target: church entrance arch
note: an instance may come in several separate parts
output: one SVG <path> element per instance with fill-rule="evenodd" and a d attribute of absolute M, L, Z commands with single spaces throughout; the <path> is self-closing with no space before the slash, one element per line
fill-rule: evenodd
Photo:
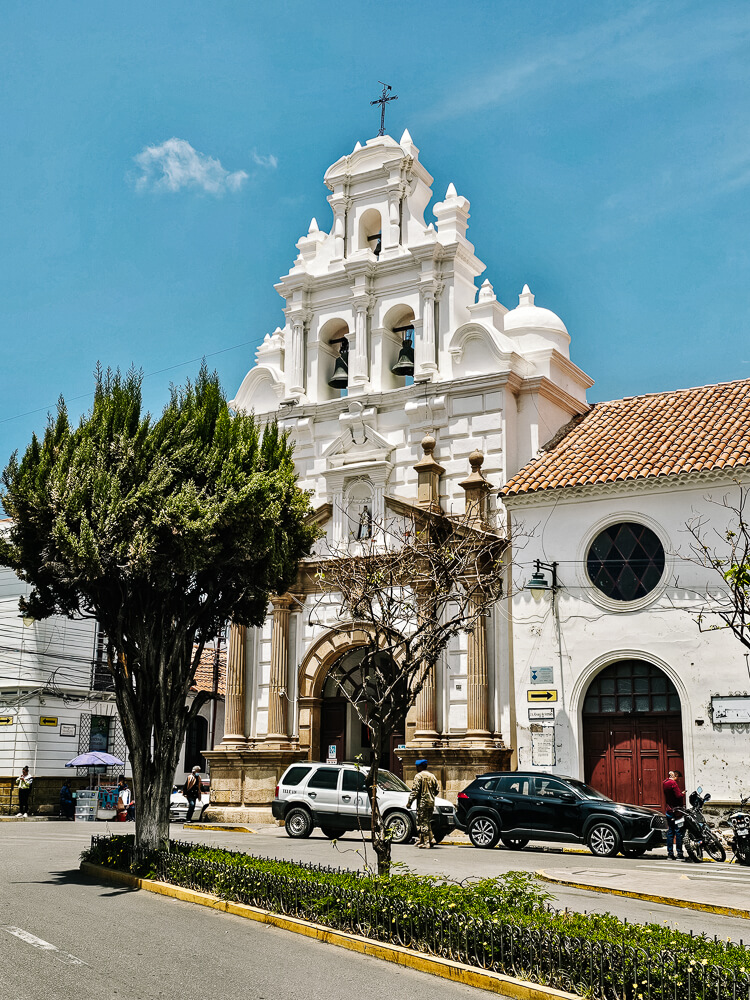
<path fill-rule="evenodd" d="M 595 676 L 587 689 L 582 714 L 584 762 L 584 775 L 586 782 L 616 801 L 639 804 L 659 809 L 663 807 L 662 783 L 669 770 L 677 769 L 684 773 L 681 712 L 679 695 L 672 681 L 655 664 L 633 659 L 614 662 Z"/>
<path fill-rule="evenodd" d="M 332 762 L 355 761 L 359 759 L 366 765 L 372 761 L 370 733 L 368 726 L 362 721 L 352 702 L 356 701 L 366 713 L 368 691 L 360 668 L 365 651 L 361 646 L 342 655 L 331 667 L 323 687 L 320 723 L 320 760 Z M 397 748 L 405 743 L 405 717 L 397 720 L 392 732 L 386 735 L 380 758 L 380 766 L 402 776 L 402 765 L 396 754 Z"/>

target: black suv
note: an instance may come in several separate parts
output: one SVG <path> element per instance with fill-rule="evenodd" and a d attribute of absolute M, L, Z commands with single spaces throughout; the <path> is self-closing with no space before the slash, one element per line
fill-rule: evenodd
<path fill-rule="evenodd" d="M 458 795 L 456 819 L 458 826 L 467 831 L 474 847 L 493 848 L 500 841 L 510 849 L 522 849 L 530 840 L 586 843 L 594 856 L 611 857 L 619 852 L 628 857 L 639 857 L 648 850 L 662 843 L 667 826 L 665 817 L 655 810 L 640 806 L 617 803 L 575 778 L 544 773 L 516 771 L 481 775 Z"/>

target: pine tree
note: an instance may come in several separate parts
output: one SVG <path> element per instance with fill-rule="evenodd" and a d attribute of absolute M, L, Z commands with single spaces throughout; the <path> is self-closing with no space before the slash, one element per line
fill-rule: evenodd
<path fill-rule="evenodd" d="M 200 694 L 186 705 L 203 645 L 217 636 L 228 621 L 255 627 L 265 618 L 269 593 L 283 593 L 294 579 L 299 558 L 309 552 L 316 531 L 306 524 L 310 498 L 297 487 L 289 441 L 272 422 L 262 432 L 252 415 L 231 414 L 216 374 L 210 375 L 204 365 L 196 381 L 175 389 L 159 420 L 142 411 L 141 374 L 97 371 L 93 407 L 73 428 L 62 398 L 41 441 L 34 436 L 21 460 L 15 453 L 3 475 L 5 509 L 12 521 L 8 535 L 0 541 L 0 563 L 12 567 L 33 589 L 20 603 L 21 613 L 41 620 L 55 614 L 95 619 L 106 636 L 108 662 L 132 766 L 136 806 L 136 839 L 141 848 L 152 849 L 167 842 L 169 797 L 186 728 L 209 696 Z"/>

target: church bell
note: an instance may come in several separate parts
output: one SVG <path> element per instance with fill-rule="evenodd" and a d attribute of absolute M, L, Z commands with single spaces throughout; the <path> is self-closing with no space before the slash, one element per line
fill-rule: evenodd
<path fill-rule="evenodd" d="M 403 377 L 414 375 L 414 349 L 411 341 L 407 335 L 403 340 L 399 355 L 395 365 L 391 368 L 392 374 Z"/>
<path fill-rule="evenodd" d="M 347 362 L 343 357 L 339 356 L 335 360 L 334 372 L 328 381 L 328 385 L 332 388 L 337 389 L 346 389 L 348 385 L 348 367 Z"/>

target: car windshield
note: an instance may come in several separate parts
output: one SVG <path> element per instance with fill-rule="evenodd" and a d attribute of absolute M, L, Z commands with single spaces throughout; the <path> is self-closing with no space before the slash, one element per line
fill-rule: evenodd
<path fill-rule="evenodd" d="M 398 777 L 389 771 L 385 770 L 379 770 L 378 775 L 378 787 L 386 791 L 399 791 L 397 792 L 409 791 L 408 786 Z"/>
<path fill-rule="evenodd" d="M 568 779 L 567 784 L 583 797 L 590 800 L 594 800 L 613 801 L 605 795 L 588 785 L 578 780 Z"/>

